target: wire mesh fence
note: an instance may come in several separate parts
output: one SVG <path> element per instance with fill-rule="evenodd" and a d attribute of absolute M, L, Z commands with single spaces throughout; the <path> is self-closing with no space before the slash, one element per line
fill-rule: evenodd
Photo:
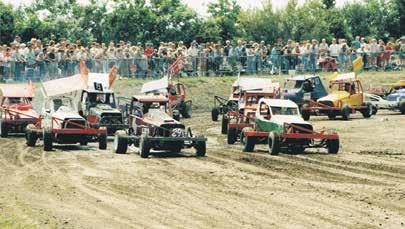
<path fill-rule="evenodd" d="M 303 55 L 276 55 L 262 56 L 258 55 L 238 56 L 204 55 L 182 57 L 182 66 L 180 74 L 183 77 L 214 76 L 229 76 L 236 75 L 240 72 L 247 75 L 252 75 L 259 74 L 263 75 L 276 74 L 287 74 L 291 69 L 298 73 L 309 73 L 333 71 L 346 72 L 352 71 L 352 61 L 360 56 L 363 61 L 363 69 L 373 71 L 400 71 L 405 65 L 405 53 L 401 52 L 384 52 L 382 53 L 368 53 L 333 56 Z M 31 80 L 36 81 L 70 76 L 79 73 L 79 60 L 70 59 L 66 60 L 51 59 L 41 60 L 37 60 L 28 62 L 11 60 L 0 62 L 0 80 L 4 82 L 23 81 Z M 150 77 L 157 78 L 164 76 L 175 59 L 168 57 L 163 58 L 153 57 L 147 58 L 111 59 L 88 59 L 84 61 L 91 72 L 100 73 L 108 73 L 112 66 L 116 66 L 121 77 L 144 78 Z"/>

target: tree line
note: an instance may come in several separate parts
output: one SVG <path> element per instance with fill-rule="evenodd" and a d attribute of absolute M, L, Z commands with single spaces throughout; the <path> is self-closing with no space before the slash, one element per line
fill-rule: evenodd
<path fill-rule="evenodd" d="M 256 9 L 242 10 L 235 0 L 219 0 L 208 5 L 207 16 L 203 18 L 180 0 L 125 0 L 103 1 L 91 0 L 87 5 L 81 5 L 75 0 L 35 0 L 31 5 L 15 8 L 0 1 L 0 44 L 6 44 L 13 41 L 15 35 L 19 35 L 24 42 L 32 38 L 38 38 L 46 42 L 52 37 L 59 38 L 64 38 L 74 41 L 79 40 L 85 44 L 92 41 L 105 42 L 129 41 L 135 43 L 152 43 L 156 45 L 160 42 L 179 41 L 189 43 L 195 40 L 200 43 L 206 42 L 244 39 L 242 40 L 264 41 L 268 43 L 274 43 L 278 38 L 298 40 L 322 39 L 343 38 L 351 40 L 357 35 L 368 38 L 377 38 L 386 40 L 399 38 L 405 32 L 405 0 L 364 0 L 360 2 L 350 2 L 341 7 L 335 7 L 335 0 L 306 0 L 304 4 L 299 5 L 297 0 L 290 0 L 285 8 L 275 10 L 270 0 L 263 0 L 263 7 Z"/>

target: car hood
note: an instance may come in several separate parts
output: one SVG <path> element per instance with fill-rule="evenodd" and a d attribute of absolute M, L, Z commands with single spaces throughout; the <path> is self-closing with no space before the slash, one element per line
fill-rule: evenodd
<path fill-rule="evenodd" d="M 150 109 L 148 113 L 143 116 L 143 121 L 146 123 L 151 124 L 155 126 L 168 125 L 172 124 L 174 125 L 181 124 L 170 116 L 165 112 L 163 110 L 155 109 Z"/>
<path fill-rule="evenodd" d="M 297 103 L 302 99 L 302 91 L 300 89 L 296 89 L 297 88 L 293 89 L 287 89 L 282 92 L 282 98 L 284 99 L 288 99 L 293 101 Z"/>
<path fill-rule="evenodd" d="M 8 109 L 11 111 L 17 112 L 17 114 L 18 114 L 20 118 L 39 118 L 39 113 L 32 109 L 25 110 L 13 109 Z"/>
<path fill-rule="evenodd" d="M 348 97 L 351 95 L 348 92 L 344 91 L 335 91 L 328 95 L 317 100 L 318 102 L 323 101 L 337 101 Z"/>
<path fill-rule="evenodd" d="M 401 98 L 405 98 L 405 93 L 393 93 L 391 94 L 387 96 L 386 95 L 386 100 L 391 101 L 397 101 L 397 99 L 403 97 Z"/>
<path fill-rule="evenodd" d="M 90 108 L 90 113 L 94 115 L 100 115 L 108 113 L 111 114 L 118 114 L 122 113 L 118 110 L 119 109 L 113 108 L 109 105 L 104 104 L 100 104 L 94 107 Z"/>
<path fill-rule="evenodd" d="M 284 123 L 293 124 L 305 124 L 310 125 L 310 123 L 303 120 L 303 118 L 297 115 L 273 115 L 271 119 L 271 121 L 278 124 L 279 125 L 283 125 Z"/>
<path fill-rule="evenodd" d="M 84 119 L 83 117 L 78 114 L 78 113 L 71 109 L 72 108 L 62 106 L 56 111 L 52 114 L 52 117 L 62 120 L 69 119 Z"/>

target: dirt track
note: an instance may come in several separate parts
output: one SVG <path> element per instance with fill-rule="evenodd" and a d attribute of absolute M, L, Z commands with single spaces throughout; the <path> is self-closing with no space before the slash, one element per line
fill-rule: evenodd
<path fill-rule="evenodd" d="M 323 152 L 312 151 L 301 155 L 285 154 L 278 156 L 269 156 L 263 147 L 254 153 L 242 153 L 240 145 L 226 146 L 225 137 L 219 134 L 219 124 L 209 121 L 209 113 L 197 114 L 188 123 L 201 133 L 205 133 L 209 138 L 207 158 L 196 158 L 191 150 L 175 156 L 157 155 L 148 159 L 141 159 L 133 148 L 128 155 L 115 155 L 110 151 L 98 151 L 96 145 L 67 147 L 59 147 L 54 152 L 44 153 L 40 147 L 27 149 L 23 138 L 0 139 L 1 152 L 0 157 L 0 226 L 51 228 L 119 228 L 142 227 L 234 228 L 303 227 L 345 227 L 368 228 L 372 227 L 405 228 L 405 116 L 383 112 L 369 120 L 355 118 L 351 121 L 332 121 L 322 118 L 313 122 L 318 128 L 339 126 L 342 146 L 340 153 L 334 157 Z"/>

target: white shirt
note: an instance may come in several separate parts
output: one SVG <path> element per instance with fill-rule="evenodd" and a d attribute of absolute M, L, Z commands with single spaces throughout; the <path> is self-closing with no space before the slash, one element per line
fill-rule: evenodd
<path fill-rule="evenodd" d="M 341 47 L 337 44 L 331 44 L 329 48 L 330 54 L 332 56 L 338 56 L 340 48 Z"/>

